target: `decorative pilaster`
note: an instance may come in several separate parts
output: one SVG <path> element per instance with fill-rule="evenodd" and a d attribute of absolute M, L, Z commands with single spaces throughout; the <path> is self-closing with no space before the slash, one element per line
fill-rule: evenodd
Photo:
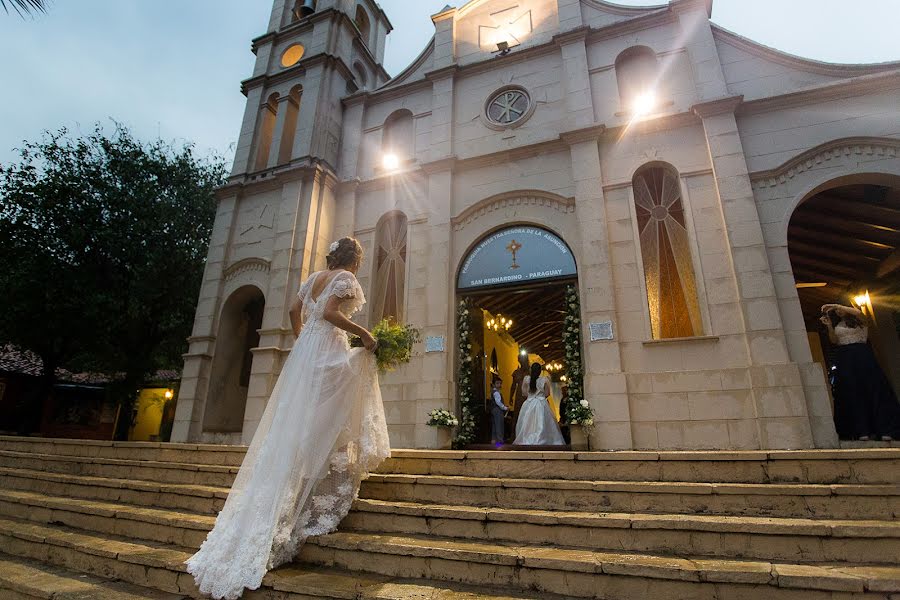
<path fill-rule="evenodd" d="M 760 443 L 763 448 L 800 448 L 812 446 L 810 424 L 800 371 L 796 363 L 790 361 L 773 278 L 734 111 L 742 103 L 742 96 L 723 98 L 694 106 L 693 110 L 701 118 L 730 249 L 738 303 L 750 359 L 752 385 L 756 408 Z"/>
<path fill-rule="evenodd" d="M 236 210 L 240 195 L 238 188 L 231 188 L 230 193 L 225 189 L 221 190 L 208 251 L 194 323 L 188 351 L 184 356 L 185 362 L 177 401 L 176 414 L 170 441 L 186 442 L 200 440 L 203 415 L 208 394 L 209 380 L 216 337 L 217 314 L 224 300 L 221 296 L 227 255 L 227 248 L 236 217 Z"/>
<path fill-rule="evenodd" d="M 602 173 L 597 139 L 603 131 L 602 126 L 562 136 L 570 147 L 573 180 L 575 185 L 575 211 L 579 228 L 580 254 L 578 266 L 579 288 L 582 304 L 582 326 L 586 328 L 590 322 L 611 321 L 615 329 L 616 317 L 614 287 L 609 251 L 605 202 L 602 190 Z M 618 341 L 589 342 L 590 336 L 583 330 L 584 349 L 585 395 L 595 412 L 591 446 L 598 449 L 630 449 L 632 445 L 629 402 Z"/>
<path fill-rule="evenodd" d="M 594 123 L 594 111 L 585 40 L 590 28 L 584 27 L 580 28 L 558 35 L 554 39 L 561 49 L 563 68 L 562 83 L 565 89 L 566 109 L 565 124 L 564 131 L 571 131 L 590 126 Z"/>

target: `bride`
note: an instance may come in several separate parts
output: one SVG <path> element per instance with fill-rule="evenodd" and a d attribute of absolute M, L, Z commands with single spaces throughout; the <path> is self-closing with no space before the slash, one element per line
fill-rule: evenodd
<path fill-rule="evenodd" d="M 543 367 L 538 363 L 532 363 L 530 370 L 530 375 L 525 376 L 522 383 L 522 391 L 529 396 L 522 405 L 517 421 L 514 445 L 564 445 L 565 443 L 558 424 L 551 410 L 547 399 L 550 395 L 549 378 L 539 376 Z"/>
<path fill-rule="evenodd" d="M 389 444 L 373 351 L 377 343 L 368 331 L 348 319 L 366 302 L 355 275 L 362 258 L 362 248 L 354 238 L 345 237 L 332 244 L 327 258 L 328 270 L 312 274 L 302 285 L 289 313 L 296 338 L 223 508 L 200 550 L 185 562 L 201 592 L 231 600 L 239 598 L 245 588 L 258 589 L 266 571 L 291 560 L 307 537 L 331 533 L 349 510 L 364 477 L 390 454 Z M 349 349 L 346 331 L 358 335 L 366 348 Z"/>

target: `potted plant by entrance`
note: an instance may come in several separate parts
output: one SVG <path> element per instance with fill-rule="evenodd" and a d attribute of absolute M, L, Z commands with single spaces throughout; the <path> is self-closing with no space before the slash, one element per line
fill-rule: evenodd
<path fill-rule="evenodd" d="M 427 425 L 437 428 L 438 444 L 439 449 L 449 449 L 451 445 L 452 434 L 451 429 L 459 425 L 458 419 L 448 411 L 444 409 L 434 409 L 429 414 Z"/>

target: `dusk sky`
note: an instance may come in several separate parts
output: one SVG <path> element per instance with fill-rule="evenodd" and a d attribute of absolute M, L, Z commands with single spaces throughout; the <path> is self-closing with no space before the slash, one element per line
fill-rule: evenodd
<path fill-rule="evenodd" d="M 0 12 L 0 79 L 4 84 L 0 104 L 0 164 L 16 157 L 13 150 L 23 139 L 36 140 L 43 130 L 63 127 L 88 132 L 96 121 L 110 123 L 110 117 L 129 126 L 139 138 L 193 141 L 201 152 L 216 151 L 231 159 L 245 103 L 238 84 L 251 73 L 254 57 L 250 50 L 250 39 L 264 33 L 272 3 L 268 0 L 51 0 L 50 12 L 27 20 Z M 781 50 L 820 61 L 850 63 L 900 60 L 900 36 L 895 29 L 900 19 L 900 0 L 715 0 L 712 18 L 719 26 Z M 417 56 L 434 32 L 429 16 L 448 4 L 458 6 L 464 2 L 449 0 L 380 0 L 395 29 L 388 38 L 385 69 L 395 75 Z M 644 5 L 648 2 L 619 0 L 619 4 Z"/>

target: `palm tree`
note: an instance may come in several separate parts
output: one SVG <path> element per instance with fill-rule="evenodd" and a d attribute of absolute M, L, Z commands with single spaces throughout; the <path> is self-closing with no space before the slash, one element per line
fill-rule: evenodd
<path fill-rule="evenodd" d="M 0 5 L 8 15 L 10 5 L 21 17 L 36 12 L 46 12 L 47 6 L 47 0 L 0 0 Z"/>

